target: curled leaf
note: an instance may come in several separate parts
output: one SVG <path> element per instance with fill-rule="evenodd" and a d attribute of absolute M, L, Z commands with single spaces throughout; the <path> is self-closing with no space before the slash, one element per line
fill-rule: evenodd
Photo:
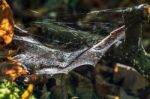
<path fill-rule="evenodd" d="M 33 84 L 29 84 L 27 90 L 24 90 L 26 91 L 22 94 L 22 98 L 20 99 L 28 99 L 29 98 L 33 91 L 34 85 Z"/>

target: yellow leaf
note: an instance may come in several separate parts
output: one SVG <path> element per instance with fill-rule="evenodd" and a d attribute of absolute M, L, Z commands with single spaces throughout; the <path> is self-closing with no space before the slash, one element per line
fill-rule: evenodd
<path fill-rule="evenodd" d="M 148 10 L 148 14 L 150 14 L 150 4 L 147 8 Z"/>
<path fill-rule="evenodd" d="M 33 91 L 34 85 L 33 84 L 29 84 L 27 90 L 26 89 L 21 98 L 22 99 L 28 99 L 29 98 Z"/>
<path fill-rule="evenodd" d="M 119 99 L 118 95 L 117 97 L 116 95 L 114 99 Z"/>
<path fill-rule="evenodd" d="M 5 0 L 1 0 L 0 3 L 0 44 L 4 45 L 8 45 L 12 40 L 14 32 L 14 26 L 13 15 L 11 9 Z"/>

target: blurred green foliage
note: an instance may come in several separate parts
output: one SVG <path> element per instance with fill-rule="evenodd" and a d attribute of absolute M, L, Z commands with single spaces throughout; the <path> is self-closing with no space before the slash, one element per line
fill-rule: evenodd
<path fill-rule="evenodd" d="M 19 87 L 15 82 L 11 82 L 7 80 L 4 80 L 0 81 L 0 99 L 19 99 L 21 95 L 23 92 L 23 90 L 19 88 Z"/>
<path fill-rule="evenodd" d="M 21 96 L 25 90 L 23 87 L 18 86 L 18 84 L 14 82 L 9 81 L 5 79 L 1 79 L 0 84 L 0 99 L 21 99 Z M 36 98 L 32 95 L 28 98 L 30 99 L 34 99 Z"/>

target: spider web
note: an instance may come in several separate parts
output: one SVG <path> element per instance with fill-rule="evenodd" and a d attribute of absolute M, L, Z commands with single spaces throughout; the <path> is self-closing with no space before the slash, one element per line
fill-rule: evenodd
<path fill-rule="evenodd" d="M 111 46 L 119 42 L 120 43 L 124 38 L 125 33 L 124 32 L 125 27 L 123 26 L 118 29 L 116 28 L 120 26 L 120 22 L 117 23 L 117 25 L 112 25 L 116 27 L 110 28 L 104 26 L 100 27 L 101 29 L 108 30 L 106 35 L 105 36 L 101 36 L 98 32 L 97 34 L 93 33 L 93 29 L 92 31 L 84 31 L 84 29 L 78 29 L 74 28 L 73 27 L 68 25 L 73 24 L 73 23 L 45 20 L 47 21 L 39 21 L 34 23 L 44 27 L 43 30 L 46 31 L 47 35 L 43 35 L 32 34 L 25 36 L 21 36 L 16 34 L 14 37 L 14 42 L 18 44 L 20 49 L 18 53 L 14 56 L 27 70 L 33 72 L 37 74 L 45 74 L 52 75 L 60 73 L 67 73 L 73 69 L 79 67 L 79 66 L 88 65 L 95 66 L 97 63 L 101 58 L 107 51 Z M 94 19 L 98 21 L 97 22 L 93 22 L 93 20 L 89 22 L 87 22 L 83 21 L 83 25 L 88 24 L 89 26 L 94 25 L 98 23 L 102 24 L 106 24 L 100 20 L 104 19 L 100 17 L 101 13 L 102 15 L 106 15 L 108 16 L 111 12 L 112 16 L 114 14 L 112 13 L 119 14 L 124 10 L 116 9 L 118 10 L 113 10 L 107 9 L 109 10 L 95 11 L 88 13 L 88 15 L 91 14 L 96 14 Z M 63 45 L 63 46 L 68 44 L 69 43 L 70 44 L 69 48 L 72 48 L 68 51 L 68 46 L 62 49 L 60 46 Z M 46 45 L 48 44 L 52 45 L 55 47 L 50 47 Z M 113 24 L 111 23 L 107 22 L 107 24 Z M 121 15 L 119 17 L 123 15 L 121 13 Z M 69 34 L 70 38 L 68 36 Z M 118 30 L 113 30 L 116 29 Z"/>

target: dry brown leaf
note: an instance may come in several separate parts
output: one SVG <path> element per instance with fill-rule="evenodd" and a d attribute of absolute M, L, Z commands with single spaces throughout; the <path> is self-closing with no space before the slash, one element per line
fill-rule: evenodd
<path fill-rule="evenodd" d="M 1 0 L 0 3 L 0 44 L 4 45 L 8 45 L 12 40 L 14 32 L 14 26 L 13 15 L 11 9 L 5 0 Z"/>
<path fill-rule="evenodd" d="M 1 75 L 5 77 L 7 77 L 11 80 L 13 81 L 14 80 L 20 76 L 22 75 L 26 75 L 27 73 L 27 72 L 21 65 L 17 64 L 7 63 L 8 64 L 3 64 L 1 65 L 0 74 Z"/>

